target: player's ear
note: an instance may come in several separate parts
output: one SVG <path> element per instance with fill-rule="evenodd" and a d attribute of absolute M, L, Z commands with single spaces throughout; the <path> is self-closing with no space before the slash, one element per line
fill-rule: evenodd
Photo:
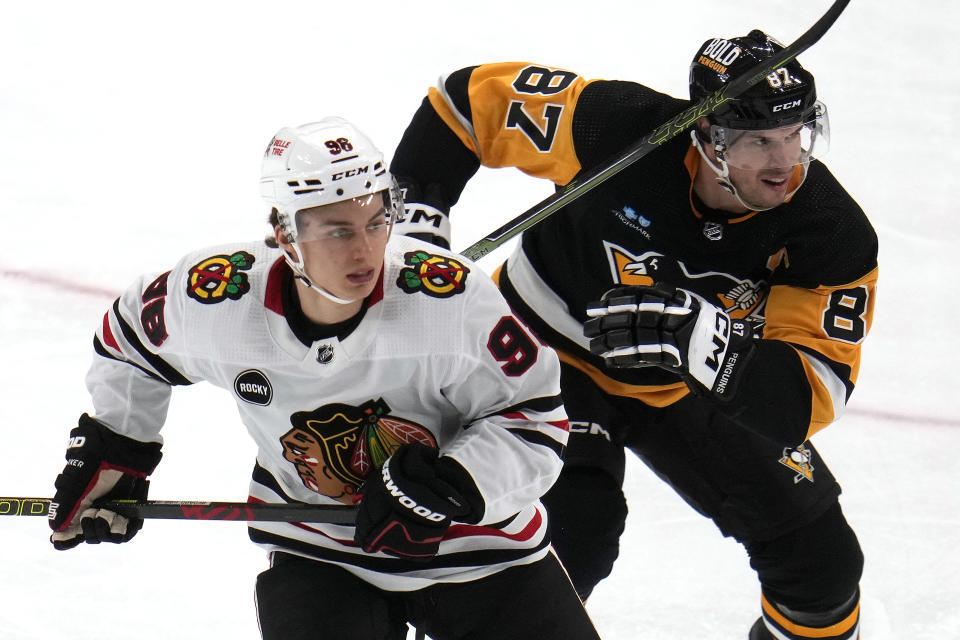
<path fill-rule="evenodd" d="M 701 143 L 706 144 L 711 144 L 710 125 L 708 118 L 700 118 L 695 125 L 697 136 Z"/>

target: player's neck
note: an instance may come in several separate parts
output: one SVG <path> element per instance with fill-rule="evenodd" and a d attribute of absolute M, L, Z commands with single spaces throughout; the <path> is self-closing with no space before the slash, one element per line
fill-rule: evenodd
<path fill-rule="evenodd" d="M 295 288 L 298 305 L 306 318 L 317 325 L 332 325 L 346 321 L 358 314 L 361 310 L 365 301 L 361 299 L 345 304 L 336 303 L 326 298 L 318 292 L 313 290 L 297 278 Z"/>
<path fill-rule="evenodd" d="M 712 209 L 738 214 L 745 213 L 749 211 L 739 200 L 719 183 L 711 170 L 702 166 L 695 176 L 693 188 L 695 193 L 706 206 Z"/>

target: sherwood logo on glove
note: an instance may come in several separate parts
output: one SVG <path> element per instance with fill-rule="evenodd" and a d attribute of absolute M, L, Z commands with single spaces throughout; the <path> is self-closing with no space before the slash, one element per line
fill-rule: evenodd
<path fill-rule="evenodd" d="M 388 469 L 385 464 L 382 468 L 382 475 L 385 487 L 390 493 L 401 505 L 410 510 L 415 514 L 424 518 L 432 522 L 439 522 L 447 518 L 447 515 L 439 512 L 435 512 L 425 507 L 419 505 L 396 486 L 391 477 Z"/>

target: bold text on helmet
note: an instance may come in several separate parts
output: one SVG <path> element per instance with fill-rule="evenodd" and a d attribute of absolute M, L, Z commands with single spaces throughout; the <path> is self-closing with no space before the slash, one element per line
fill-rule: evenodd
<path fill-rule="evenodd" d="M 742 51 L 740 47 L 733 43 L 725 39 L 716 38 L 710 41 L 702 53 L 712 59 L 723 65 L 728 66 L 738 58 Z"/>

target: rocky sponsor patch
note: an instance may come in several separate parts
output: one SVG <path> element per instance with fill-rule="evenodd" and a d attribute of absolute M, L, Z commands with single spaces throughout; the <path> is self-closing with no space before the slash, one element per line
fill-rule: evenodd
<path fill-rule="evenodd" d="M 265 375 L 258 370 L 252 369 L 243 372 L 238 375 L 234 382 L 234 388 L 237 395 L 243 400 L 251 404 L 263 406 L 269 405 L 272 399 L 273 392 L 271 384 Z"/>

